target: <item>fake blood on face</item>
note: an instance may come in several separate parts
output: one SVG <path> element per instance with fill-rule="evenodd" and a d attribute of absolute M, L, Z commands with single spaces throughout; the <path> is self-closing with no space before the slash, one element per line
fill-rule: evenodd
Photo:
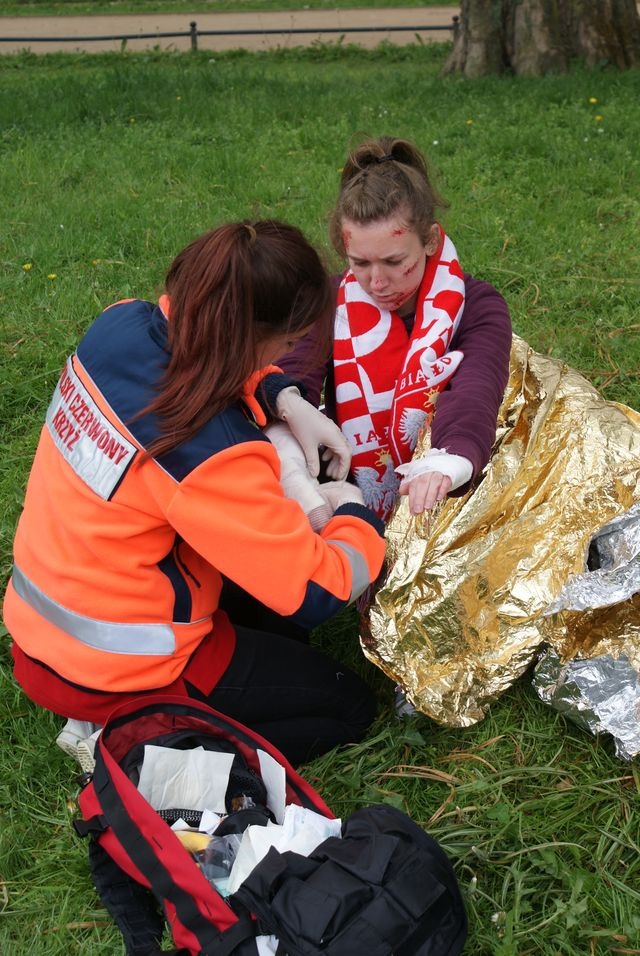
<path fill-rule="evenodd" d="M 348 220 L 343 223 L 342 234 L 351 269 L 359 283 L 380 309 L 409 312 L 414 308 L 427 259 L 427 247 L 416 231 L 409 227 L 400 215 L 396 215 L 387 219 L 364 223 L 358 223 Z"/>

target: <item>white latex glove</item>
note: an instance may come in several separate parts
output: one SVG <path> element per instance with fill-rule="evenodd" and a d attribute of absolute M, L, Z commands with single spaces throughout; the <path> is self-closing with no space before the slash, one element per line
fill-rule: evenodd
<path fill-rule="evenodd" d="M 338 480 L 319 484 L 319 492 L 330 506 L 333 512 L 339 507 L 344 504 L 351 503 L 364 504 L 363 494 L 357 486 L 343 480 Z"/>
<path fill-rule="evenodd" d="M 337 425 L 314 406 L 303 398 L 296 386 L 289 386 L 279 393 L 276 403 L 277 416 L 282 421 L 286 422 L 302 448 L 306 460 L 308 472 L 313 478 L 317 478 L 320 470 L 319 448 L 323 446 L 322 460 L 327 463 L 326 473 L 332 479 L 345 479 L 348 473 L 352 455 L 351 448 Z"/>
<path fill-rule="evenodd" d="M 263 430 L 275 447 L 281 464 L 280 482 L 286 497 L 298 502 L 305 513 L 314 531 L 319 532 L 332 516 L 333 510 L 319 491 L 320 483 L 309 474 L 305 455 L 299 443 L 285 423 L 274 423 Z"/>

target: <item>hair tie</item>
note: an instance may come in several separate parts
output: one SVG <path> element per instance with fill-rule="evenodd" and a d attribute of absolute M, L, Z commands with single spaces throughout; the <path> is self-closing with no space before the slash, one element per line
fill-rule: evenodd
<path fill-rule="evenodd" d="M 257 233 L 255 228 L 252 224 L 248 223 L 243 223 L 242 225 L 249 235 L 250 246 L 256 242 L 257 238 Z"/>
<path fill-rule="evenodd" d="M 377 157 L 376 158 L 377 163 L 379 164 L 390 161 L 394 161 L 395 159 L 393 155 L 391 154 L 384 154 L 383 156 Z"/>

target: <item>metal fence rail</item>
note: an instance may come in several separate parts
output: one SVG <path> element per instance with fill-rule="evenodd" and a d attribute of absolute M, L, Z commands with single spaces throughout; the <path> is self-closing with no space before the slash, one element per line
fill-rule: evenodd
<path fill-rule="evenodd" d="M 452 19 L 452 23 L 447 25 L 363 26 L 354 27 L 274 28 L 204 30 L 198 30 L 196 21 L 191 21 L 189 31 L 79 36 L 67 37 L 62 36 L 48 37 L 0 37 L 0 43 L 6 42 L 19 43 L 68 42 L 72 43 L 98 41 L 122 41 L 144 39 L 190 38 L 192 50 L 198 50 L 198 37 L 213 36 L 295 35 L 302 34 L 331 34 L 408 32 L 415 33 L 442 31 L 452 32 L 454 37 L 459 27 L 459 16 L 455 15 Z"/>

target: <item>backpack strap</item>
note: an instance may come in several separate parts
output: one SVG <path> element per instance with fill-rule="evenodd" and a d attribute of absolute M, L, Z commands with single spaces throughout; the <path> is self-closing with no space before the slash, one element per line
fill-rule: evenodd
<path fill-rule="evenodd" d="M 79 837 L 84 838 L 90 834 L 94 835 L 98 835 L 106 830 L 108 826 L 106 819 L 103 815 L 96 814 L 88 819 L 77 819 L 72 822 L 73 827 Z"/>
<path fill-rule="evenodd" d="M 202 950 L 200 956 L 233 956 L 239 946 L 248 939 L 255 939 L 256 931 L 252 920 L 248 917 L 241 919 L 230 927 L 217 935 L 216 941 L 205 950 Z M 247 921 L 251 924 L 247 932 Z"/>
<path fill-rule="evenodd" d="M 138 821 L 134 819 L 133 808 L 138 800 L 143 798 L 110 755 L 101 750 L 94 769 L 93 785 L 103 811 L 103 817 L 138 870 L 143 875 L 158 898 L 169 902 L 175 910 L 179 922 L 195 936 L 203 954 L 211 953 L 217 956 L 230 956 L 243 941 L 256 937 L 256 925 L 250 917 L 238 917 L 209 886 L 213 900 L 220 905 L 222 921 L 227 924 L 233 916 L 232 924 L 220 931 L 200 910 L 191 891 L 181 885 L 159 856 L 152 841 L 145 836 Z M 130 808 L 126 806 L 119 786 L 129 793 L 131 803 Z M 145 802 L 145 806 L 163 828 L 169 828 Z M 206 880 L 193 862 L 194 872 Z M 178 842 L 174 836 L 180 851 L 185 852 Z"/>

